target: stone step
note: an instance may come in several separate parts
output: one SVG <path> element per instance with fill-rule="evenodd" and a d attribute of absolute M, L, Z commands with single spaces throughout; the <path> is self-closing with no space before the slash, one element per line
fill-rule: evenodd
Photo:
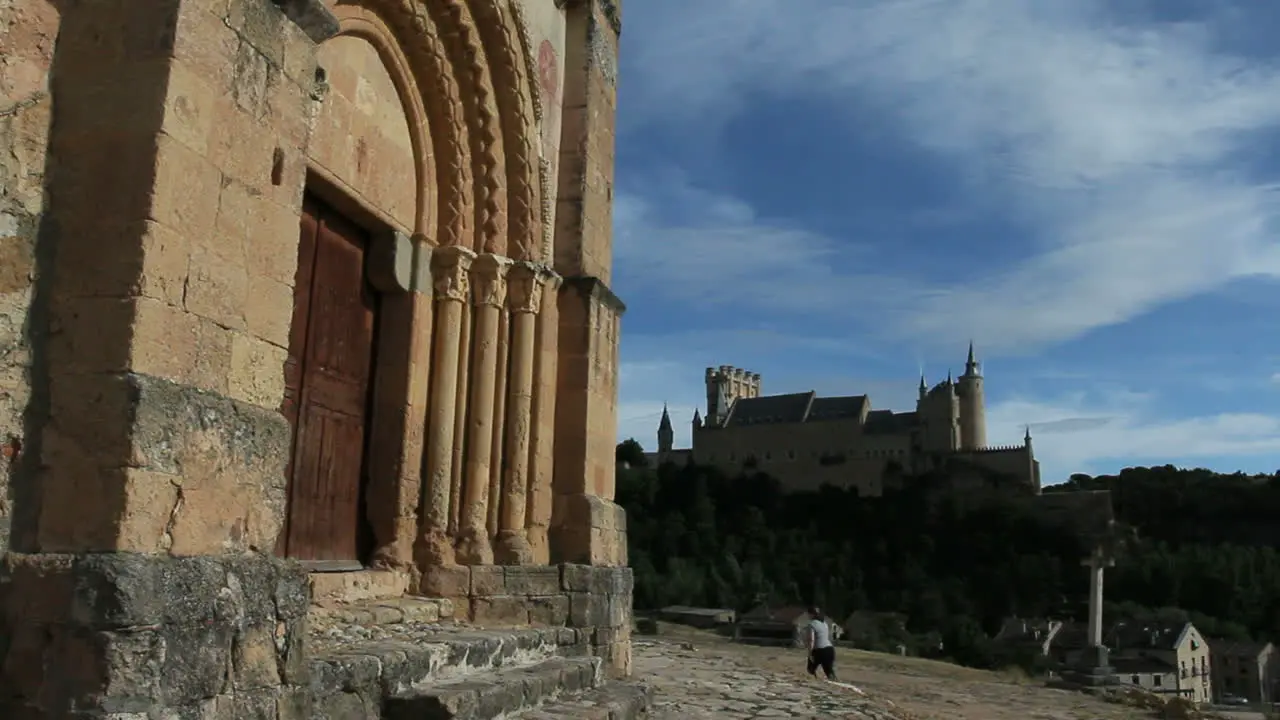
<path fill-rule="evenodd" d="M 473 674 L 408 690 L 385 700 L 382 720 L 492 720 L 512 713 L 535 708 L 544 703 L 595 688 L 602 680 L 601 659 L 589 657 L 551 658 L 529 665 L 498 668 L 486 673 Z"/>
<path fill-rule="evenodd" d="M 338 603 L 312 606 L 309 612 L 309 622 L 313 627 L 328 624 L 383 625 L 406 623 L 434 623 L 453 619 L 454 607 L 452 600 L 406 596 L 396 598 L 378 599 L 349 603 Z"/>
<path fill-rule="evenodd" d="M 384 700 L 425 685 L 487 674 L 499 668 L 526 667 L 554 657 L 582 657 L 590 654 L 590 633 L 566 628 L 529 628 L 506 630 L 484 630 L 451 623 L 400 623 L 369 626 L 336 624 L 314 629 L 311 638 L 311 692 L 317 720 L 378 720 Z"/>
<path fill-rule="evenodd" d="M 648 686 L 636 683 L 611 682 L 607 685 L 590 690 L 573 697 L 565 698 L 528 710 L 517 712 L 508 716 L 506 720 L 633 720 L 648 717 L 652 694 Z"/>

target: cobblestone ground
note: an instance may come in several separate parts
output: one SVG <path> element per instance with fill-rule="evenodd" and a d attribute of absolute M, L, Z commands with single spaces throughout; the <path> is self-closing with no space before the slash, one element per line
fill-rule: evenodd
<path fill-rule="evenodd" d="M 722 718 L 729 720 L 756 718 L 847 718 L 853 720 L 906 720 L 909 716 L 893 712 L 885 703 L 861 696 L 855 691 L 796 674 L 788 675 L 758 667 L 743 653 L 725 652 L 725 647 L 702 646 L 680 641 L 652 641 L 633 638 L 634 670 L 636 679 L 650 684 L 654 690 L 654 705 L 650 713 L 655 720 L 671 720 L 691 718 Z"/>
<path fill-rule="evenodd" d="M 1049 689 L 1038 683 L 1009 675 L 974 670 L 938 662 L 840 649 L 836 666 L 841 681 L 858 687 L 865 695 L 811 678 L 804 673 L 804 653 L 797 649 L 757 647 L 732 643 L 710 634 L 678 631 L 653 638 L 633 635 L 634 679 L 653 686 L 656 720 L 699 718 L 747 719 L 752 718 L 845 718 L 853 720 L 1150 720 L 1150 713 L 1071 691 Z"/>

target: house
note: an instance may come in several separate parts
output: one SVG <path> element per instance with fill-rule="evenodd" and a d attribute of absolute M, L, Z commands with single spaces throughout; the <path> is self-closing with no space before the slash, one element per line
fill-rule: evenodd
<path fill-rule="evenodd" d="M 1118 669 L 1130 661 L 1156 661 L 1174 669 L 1172 693 L 1198 704 L 1211 702 L 1213 697 L 1210 670 L 1210 646 L 1191 622 L 1170 624 L 1127 622 L 1114 624 L 1104 637 L 1104 643 L 1111 651 L 1111 664 Z M 1165 676 L 1154 662 L 1142 662 L 1130 666 L 1145 668 L 1143 673 L 1129 673 L 1131 681 L 1133 674 L 1145 677 Z"/>
<path fill-rule="evenodd" d="M 1054 639 L 1064 626 L 1062 621 L 1046 619 L 1031 619 L 1013 617 L 1006 619 L 993 639 L 997 643 L 1012 649 L 1033 648 L 1040 655 L 1048 656 Z"/>
<path fill-rule="evenodd" d="M 1238 641 L 1216 639 L 1211 641 L 1211 674 L 1215 702 L 1223 702 L 1229 695 L 1257 703 L 1273 703 L 1278 696 L 1277 677 L 1280 664 L 1277 660 L 1274 647 L 1270 642 Z"/>
<path fill-rule="evenodd" d="M 1181 694 L 1177 680 L 1178 670 L 1172 665 L 1159 657 L 1115 657 L 1111 663 L 1114 670 L 1116 679 L 1120 684 L 1132 686 L 1157 694 Z"/>
<path fill-rule="evenodd" d="M 807 640 L 804 633 L 812 618 L 806 608 L 798 606 L 771 608 L 765 605 L 761 605 L 756 608 L 741 615 L 735 625 L 735 639 L 739 641 L 763 644 L 791 645 L 797 647 L 804 647 Z M 843 636 L 843 629 L 828 617 L 833 642 Z"/>

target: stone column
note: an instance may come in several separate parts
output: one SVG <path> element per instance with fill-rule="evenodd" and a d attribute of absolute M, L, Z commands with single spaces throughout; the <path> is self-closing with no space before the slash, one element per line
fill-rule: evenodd
<path fill-rule="evenodd" d="M 469 295 L 469 270 L 475 258 L 474 252 L 459 246 L 439 248 L 432 255 L 432 266 L 436 304 L 436 337 L 432 367 L 433 372 L 428 420 L 427 467 L 423 507 L 422 530 L 418 545 L 417 560 L 420 567 L 455 564 L 455 553 L 448 534 L 453 455 L 455 440 L 456 393 L 459 371 L 459 346 L 462 336 L 463 306 Z"/>
<path fill-rule="evenodd" d="M 533 417 L 534 368 L 537 345 L 537 313 L 541 305 L 542 279 L 537 268 L 529 264 L 515 266 L 510 275 L 509 298 L 512 332 L 507 411 L 506 468 L 503 486 L 503 499 L 497 537 L 497 556 L 500 563 L 507 565 L 531 565 L 533 558 L 526 529 L 527 502 Z"/>
<path fill-rule="evenodd" d="M 546 564 L 550 562 L 548 535 L 553 506 L 554 447 L 557 391 L 558 356 L 558 293 L 563 278 L 545 269 L 542 274 L 543 289 L 539 312 L 536 317 L 536 330 L 531 431 L 531 461 L 528 480 L 526 526 L 534 564 Z"/>
<path fill-rule="evenodd" d="M 484 565 L 493 563 L 493 552 L 487 529 L 490 469 L 494 426 L 494 397 L 496 381 L 500 313 L 505 303 L 508 260 L 495 255 L 485 254 L 478 257 L 472 266 L 473 292 L 475 318 L 471 375 L 471 395 L 469 404 L 466 470 L 464 481 L 464 499 L 461 511 L 458 544 L 458 559 L 465 565 Z"/>

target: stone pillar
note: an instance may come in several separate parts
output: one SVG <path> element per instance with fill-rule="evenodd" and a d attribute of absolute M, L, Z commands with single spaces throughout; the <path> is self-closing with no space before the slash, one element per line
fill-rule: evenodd
<path fill-rule="evenodd" d="M 502 491 L 502 480 L 507 459 L 504 455 L 506 438 L 507 412 L 506 408 L 510 368 L 511 323 L 508 310 L 504 307 L 499 313 L 497 372 L 495 378 L 495 397 L 493 413 L 494 425 L 492 436 L 489 487 L 489 503 L 487 519 L 488 536 L 495 539 L 499 530 L 501 508 L 505 501 Z"/>
<path fill-rule="evenodd" d="M 613 500 L 615 463 L 611 448 L 616 444 L 617 360 L 617 321 L 626 307 L 598 278 L 568 278 L 559 296 L 559 344 L 553 515 L 550 537 L 553 561 L 610 566 L 626 564 L 625 513 Z"/>
<path fill-rule="evenodd" d="M 525 523 L 534 564 L 544 565 L 550 562 L 548 534 L 553 508 L 554 447 L 558 364 L 558 334 L 559 330 L 558 292 L 563 280 L 557 274 L 544 270 L 542 274 L 543 289 L 536 319 L 536 328 L 531 433 L 531 461 L 528 483 L 526 517 Z"/>
<path fill-rule="evenodd" d="M 494 396 L 496 381 L 500 314 L 505 304 L 507 273 L 510 261 L 495 255 L 487 254 L 478 257 L 472 267 L 475 317 L 468 424 L 466 471 L 464 479 L 464 499 L 461 509 L 457 554 L 461 563 L 469 565 L 486 565 L 493 563 L 493 552 L 487 529 L 490 469 L 494 427 Z"/>
<path fill-rule="evenodd" d="M 427 464 L 421 533 L 417 550 L 418 568 L 455 565 L 454 547 L 448 535 L 455 439 L 455 420 L 459 366 L 459 344 L 462 337 L 463 307 L 469 296 L 469 271 L 475 256 L 471 250 L 458 246 L 437 249 L 432 255 L 432 266 L 436 304 L 436 336 L 432 369 L 430 408 L 428 415 Z"/>
<path fill-rule="evenodd" d="M 375 377 L 371 441 L 368 456 L 370 481 L 367 491 L 367 513 L 372 524 L 376 543 L 371 563 L 373 567 L 407 569 L 413 566 L 413 550 L 419 528 L 424 441 L 431 359 L 434 300 L 430 264 L 431 248 L 419 237 L 387 252 L 387 260 L 395 262 L 398 254 L 410 255 L 412 271 L 409 287 L 392 286 L 389 282 L 374 282 L 382 293 L 378 356 L 380 368 Z"/>
<path fill-rule="evenodd" d="M 512 335 L 507 409 L 508 413 L 506 455 L 506 468 L 503 485 L 503 497 L 497 539 L 497 556 L 500 563 L 507 565 L 524 565 L 534 562 L 526 527 L 532 438 L 535 353 L 537 349 L 537 313 L 541 305 L 542 279 L 537 268 L 527 264 L 515 266 L 510 275 L 509 299 L 512 322 Z"/>
<path fill-rule="evenodd" d="M 18 545 L 0 564 L 0 718 L 153 717 L 294 718 L 309 715 L 304 645 L 309 598 L 305 572 L 270 555 L 283 520 L 290 428 L 279 411 L 291 304 L 271 300 L 289 296 L 297 260 L 298 221 L 315 71 L 315 45 L 337 32 L 337 21 L 319 3 L 234 0 L 218 5 L 192 0 L 158 0 L 146 3 L 61 3 L 53 72 L 50 154 L 55 163 L 36 258 L 33 332 L 31 425 L 16 514 L 25 519 Z"/>

